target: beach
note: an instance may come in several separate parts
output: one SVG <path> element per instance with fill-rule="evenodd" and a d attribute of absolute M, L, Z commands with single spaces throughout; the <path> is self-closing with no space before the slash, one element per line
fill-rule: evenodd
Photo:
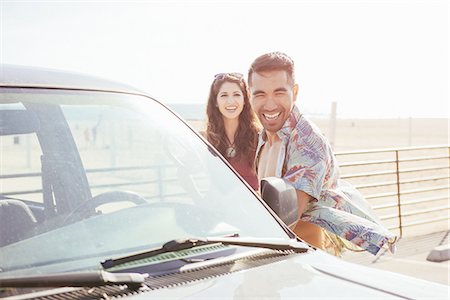
<path fill-rule="evenodd" d="M 338 118 L 336 122 L 334 146 L 334 151 L 348 151 L 385 148 L 410 147 L 438 145 L 449 145 L 449 118 L 407 118 L 385 119 Z M 313 123 L 317 125 L 324 135 L 328 138 L 331 136 L 329 119 L 326 118 L 308 117 Z M 187 119 L 188 123 L 197 130 L 205 130 L 205 121 L 201 120 Z"/>

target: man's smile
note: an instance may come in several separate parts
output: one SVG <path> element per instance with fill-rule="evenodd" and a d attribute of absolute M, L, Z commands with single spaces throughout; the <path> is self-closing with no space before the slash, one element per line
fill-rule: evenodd
<path fill-rule="evenodd" d="M 282 113 L 280 112 L 272 114 L 264 113 L 263 115 L 266 120 L 271 121 L 276 120 L 279 116 Z"/>

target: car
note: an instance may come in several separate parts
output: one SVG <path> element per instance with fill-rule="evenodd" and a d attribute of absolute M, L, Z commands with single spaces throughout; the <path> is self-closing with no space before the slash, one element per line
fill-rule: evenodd
<path fill-rule="evenodd" d="M 249 186 L 205 139 L 165 105 L 135 88 L 108 80 L 80 74 L 34 67 L 2 65 L 0 75 L 1 192 L 0 197 L 0 297 L 8 299 L 73 299 L 90 298 L 177 299 L 342 298 L 411 298 L 446 298 L 450 290 L 447 286 L 347 262 L 314 248 L 294 235 L 287 225 L 295 221 L 296 209 L 295 191 L 280 178 L 267 178 L 262 181 L 262 197 Z"/>

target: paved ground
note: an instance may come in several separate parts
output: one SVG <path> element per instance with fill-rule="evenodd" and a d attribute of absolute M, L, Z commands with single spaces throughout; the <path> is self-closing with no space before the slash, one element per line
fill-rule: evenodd
<path fill-rule="evenodd" d="M 399 240 L 397 244 L 397 250 L 394 255 L 386 251 L 375 257 L 367 253 L 359 253 L 347 251 L 343 257 L 344 260 L 366 265 L 376 268 L 404 274 L 415 277 L 444 284 L 450 285 L 450 261 L 438 262 L 431 262 L 426 260 L 427 256 L 436 246 L 443 245 L 449 245 L 449 231 L 439 232 L 421 236 L 416 236 L 404 237 Z"/>

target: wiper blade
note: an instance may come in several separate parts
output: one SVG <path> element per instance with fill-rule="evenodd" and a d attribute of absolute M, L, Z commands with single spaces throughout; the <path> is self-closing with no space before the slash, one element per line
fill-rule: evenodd
<path fill-rule="evenodd" d="M 0 278 L 0 287 L 8 287 L 12 288 L 25 287 L 93 287 L 114 284 L 125 284 L 130 286 L 139 285 L 144 282 L 148 275 L 149 274 L 131 273 L 112 273 L 100 270 L 99 271 L 79 272 L 62 273 L 46 275 L 38 275 L 22 277 L 4 278 Z"/>
<path fill-rule="evenodd" d="M 108 259 L 100 263 L 106 269 L 129 262 L 152 257 L 165 253 L 183 250 L 205 245 L 215 244 L 219 243 L 225 245 L 231 245 L 248 247 L 265 248 L 275 250 L 290 250 L 299 253 L 303 253 L 311 249 L 306 244 L 293 239 L 288 241 L 284 240 L 279 240 L 273 241 L 265 239 L 253 239 L 234 237 L 213 237 L 209 238 L 191 238 L 172 240 L 166 243 L 160 247 L 142 252 L 113 259 Z"/>

